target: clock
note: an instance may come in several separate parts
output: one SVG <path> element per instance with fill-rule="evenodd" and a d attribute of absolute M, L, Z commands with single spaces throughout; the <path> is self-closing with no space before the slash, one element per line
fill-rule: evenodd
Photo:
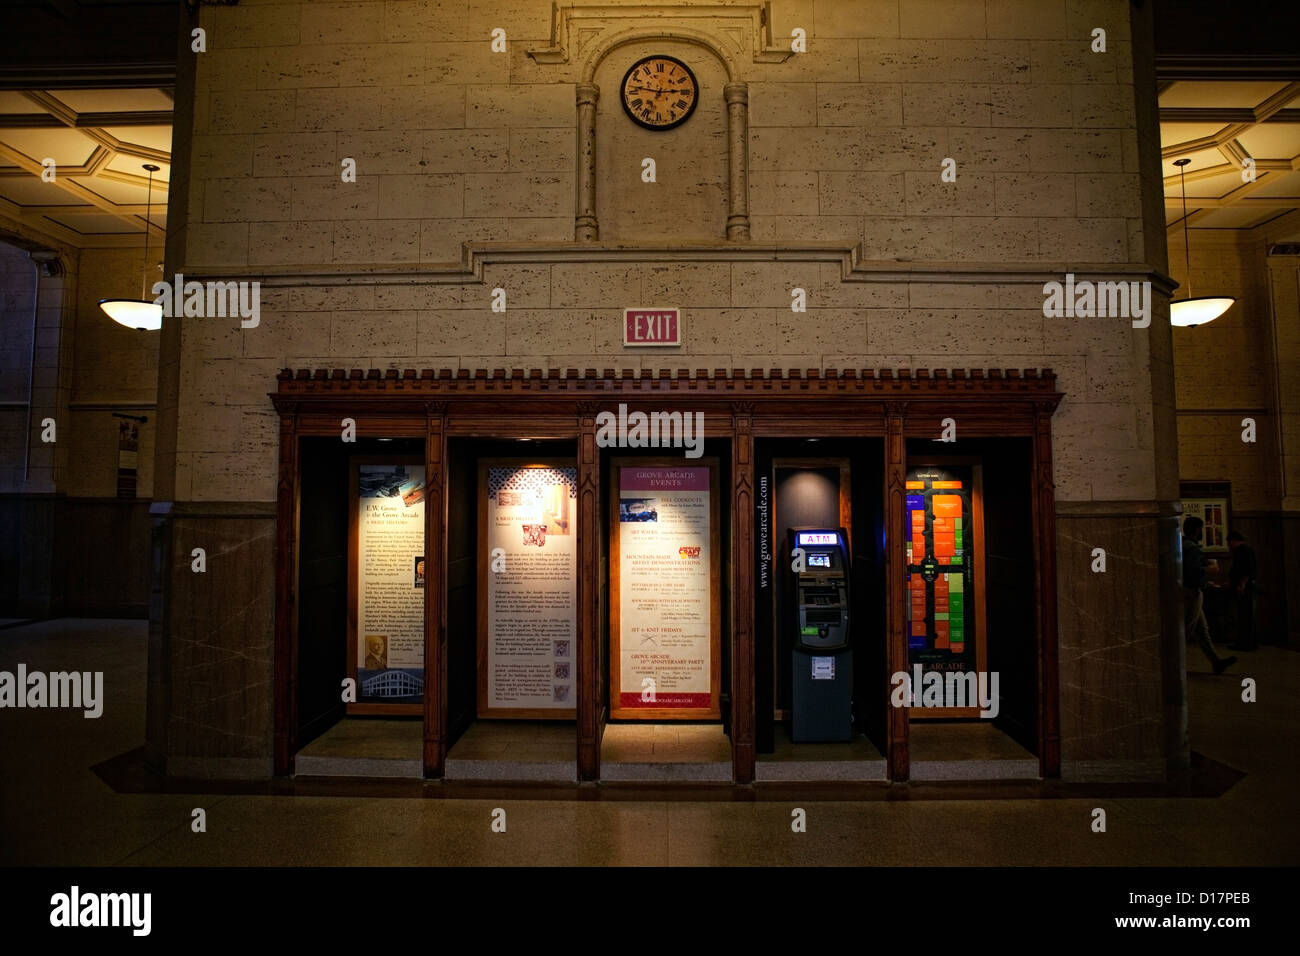
<path fill-rule="evenodd" d="M 652 55 L 639 60 L 630 67 L 622 81 L 621 94 L 623 107 L 633 121 L 644 128 L 657 131 L 671 129 L 684 123 L 696 108 L 699 90 L 698 83 L 692 71 L 680 60 L 667 55 Z"/>

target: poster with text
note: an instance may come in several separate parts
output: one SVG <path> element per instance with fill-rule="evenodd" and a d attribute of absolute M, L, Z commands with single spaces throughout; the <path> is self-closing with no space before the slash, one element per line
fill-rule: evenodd
<path fill-rule="evenodd" d="M 714 565 L 712 468 L 707 465 L 677 466 L 637 465 L 617 467 L 617 554 L 617 614 L 616 645 L 611 651 L 617 697 L 611 701 L 612 717 L 697 718 L 719 716 L 717 622 Z"/>
<path fill-rule="evenodd" d="M 480 613 L 479 717 L 572 719 L 576 713 L 576 466 L 490 462 L 481 465 L 480 585 L 486 601 L 485 613 Z"/>
<path fill-rule="evenodd" d="M 424 517 L 425 481 L 423 465 L 412 463 L 364 463 L 356 465 L 356 500 L 355 671 L 357 682 L 357 704 L 349 708 L 356 712 L 375 711 L 374 705 L 419 705 L 423 698 L 424 682 L 425 524 Z"/>

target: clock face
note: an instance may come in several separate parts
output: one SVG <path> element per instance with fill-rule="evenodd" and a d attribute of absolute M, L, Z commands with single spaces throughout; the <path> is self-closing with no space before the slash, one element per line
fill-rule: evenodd
<path fill-rule="evenodd" d="M 699 90 L 696 78 L 684 63 L 670 56 L 651 55 L 633 64 L 624 77 L 621 92 L 623 106 L 634 122 L 650 130 L 667 130 L 680 125 L 691 115 L 697 104 Z"/>

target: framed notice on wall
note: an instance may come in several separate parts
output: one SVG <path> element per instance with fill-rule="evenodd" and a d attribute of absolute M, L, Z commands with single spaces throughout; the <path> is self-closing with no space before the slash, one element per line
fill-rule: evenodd
<path fill-rule="evenodd" d="M 717 459 L 646 459 L 613 459 L 612 467 L 610 579 L 610 717 L 618 719 L 720 719 L 721 658 L 720 555 L 718 536 Z"/>
<path fill-rule="evenodd" d="M 1216 497 L 1214 498 L 1183 498 L 1181 502 L 1183 511 L 1183 520 L 1189 517 L 1199 517 L 1204 523 L 1202 538 L 1202 552 L 1224 554 L 1230 551 L 1227 541 L 1229 514 L 1229 502 L 1227 498 Z M 1182 524 L 1180 520 L 1180 532 Z"/>
<path fill-rule="evenodd" d="M 353 641 L 348 654 L 348 676 L 356 681 L 356 701 L 347 704 L 349 714 L 421 714 L 424 689 L 425 599 L 424 503 L 426 491 L 423 459 L 416 457 L 375 458 L 354 456 L 350 460 L 349 584 L 348 603 L 349 629 Z"/>
<path fill-rule="evenodd" d="M 488 718 L 573 719 L 576 715 L 576 618 L 577 598 L 576 561 L 576 463 L 565 461 L 530 462 L 486 459 L 479 468 L 478 627 L 478 717 Z"/>

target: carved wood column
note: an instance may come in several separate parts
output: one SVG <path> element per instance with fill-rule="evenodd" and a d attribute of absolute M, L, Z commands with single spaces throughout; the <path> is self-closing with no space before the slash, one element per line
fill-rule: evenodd
<path fill-rule="evenodd" d="M 1034 413 L 1035 434 L 1033 446 L 1035 490 L 1033 515 L 1038 567 L 1036 586 L 1038 601 L 1039 667 L 1038 720 L 1040 773 L 1043 778 L 1059 778 L 1061 760 L 1059 698 L 1059 645 L 1057 615 L 1056 543 L 1054 479 L 1051 440 L 1051 418 L 1056 402 L 1037 402 Z"/>
<path fill-rule="evenodd" d="M 886 544 L 885 556 L 887 587 L 887 657 L 889 674 L 908 672 L 904 606 L 906 583 L 905 551 L 906 481 L 906 457 L 903 430 L 906 402 L 890 402 L 886 404 L 885 509 Z M 887 757 L 890 780 L 907 781 L 910 771 L 909 748 L 909 708 L 895 707 L 890 702 L 887 723 Z M 890 686 L 878 689 L 889 700 Z"/>
<path fill-rule="evenodd" d="M 447 475 L 446 440 L 446 404 L 426 402 L 425 469 L 425 560 L 426 564 L 425 593 L 423 731 L 423 769 L 425 777 L 441 777 L 444 773 L 446 754 L 447 701 L 446 604 L 447 571 L 446 548 Z"/>
<path fill-rule="evenodd" d="M 297 743 L 296 548 L 298 533 L 298 474 L 297 407 L 295 403 L 280 407 L 280 440 L 277 493 L 276 532 L 274 694 L 274 774 L 281 776 L 293 774 Z"/>
<path fill-rule="evenodd" d="M 596 211 L 596 107 L 600 89 L 594 84 L 578 84 L 576 88 L 577 116 L 577 169 L 575 215 L 575 241 L 596 241 L 599 237 L 599 227 Z"/>
<path fill-rule="evenodd" d="M 601 531 L 600 464 L 596 440 L 597 403 L 581 403 L 578 407 L 577 597 L 577 759 L 579 780 L 599 780 L 602 699 L 600 641 L 601 631 L 600 608 L 600 539 Z"/>
<path fill-rule="evenodd" d="M 755 736 L 756 708 L 755 703 L 754 568 L 754 469 L 752 423 L 753 403 L 732 404 L 732 456 L 731 467 L 733 483 L 732 542 L 732 577 L 731 730 L 734 783 L 749 784 L 755 780 Z"/>
<path fill-rule="evenodd" d="M 729 174 L 729 212 L 726 229 L 726 239 L 731 240 L 748 240 L 750 236 L 748 200 L 748 168 L 747 155 L 748 133 L 748 100 L 747 83 L 731 83 L 724 86 L 724 95 L 727 107 Z"/>

